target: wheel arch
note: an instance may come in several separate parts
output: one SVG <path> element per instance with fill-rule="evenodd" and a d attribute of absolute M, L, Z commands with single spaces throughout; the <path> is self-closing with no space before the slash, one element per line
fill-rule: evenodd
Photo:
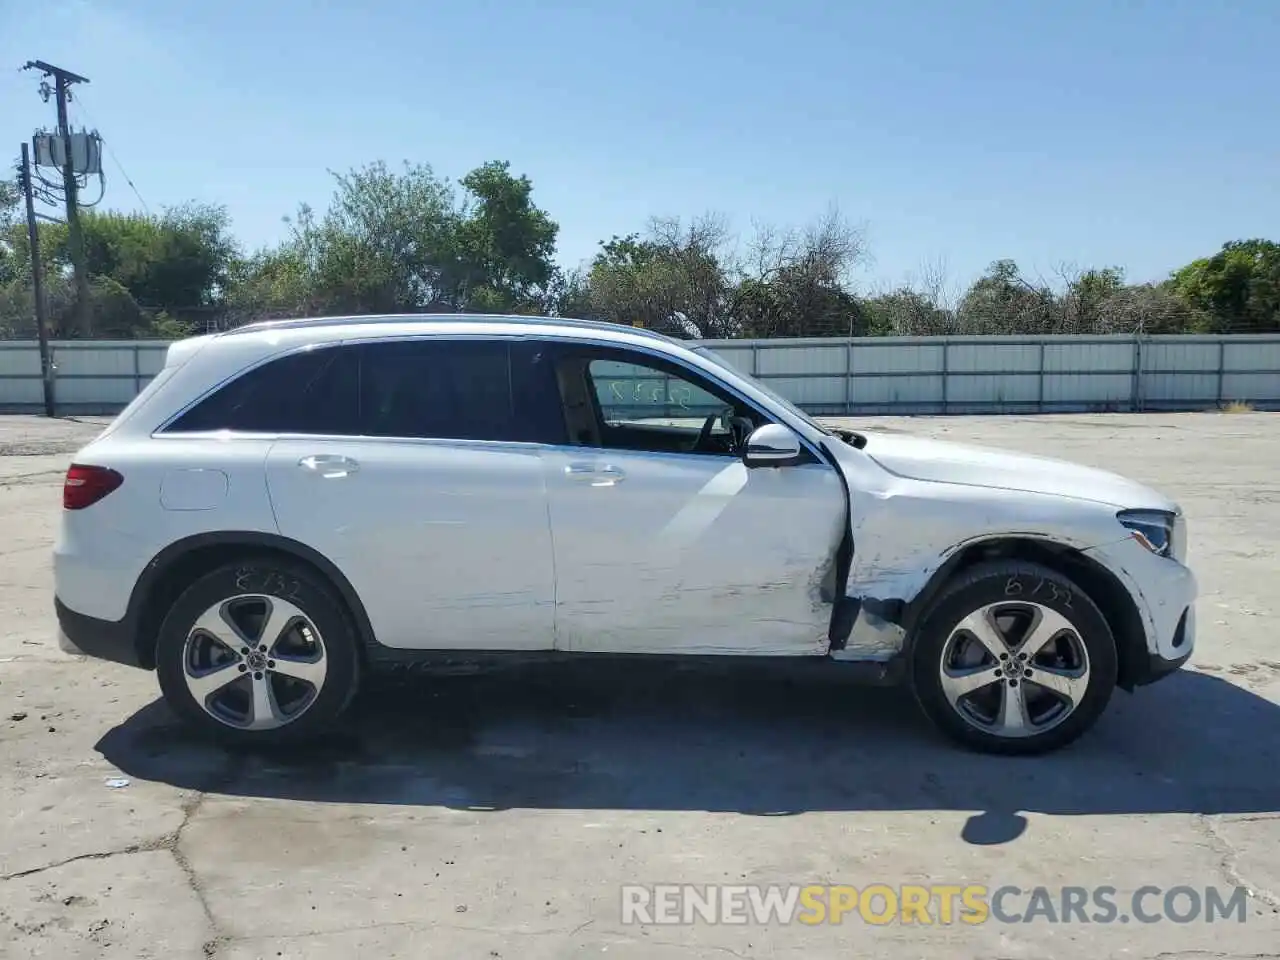
<path fill-rule="evenodd" d="M 1117 685 L 1126 690 L 1133 690 L 1138 673 L 1148 657 L 1146 633 L 1140 612 L 1133 597 L 1116 575 L 1091 556 L 1073 547 L 1053 540 L 1022 535 L 997 536 L 967 543 L 947 558 L 933 574 L 919 593 L 904 606 L 901 624 L 906 637 L 904 654 L 910 656 L 920 620 L 949 582 L 966 570 L 989 560 L 1014 559 L 1037 563 L 1070 578 L 1086 592 L 1106 619 L 1116 643 L 1119 669 Z"/>
<path fill-rule="evenodd" d="M 340 596 L 359 640 L 358 647 L 363 653 L 374 640 L 372 626 L 362 602 L 348 579 L 334 563 L 314 549 L 291 538 L 259 531 L 222 531 L 192 535 L 174 542 L 159 552 L 145 568 L 131 594 L 127 617 L 135 626 L 135 645 L 140 666 L 153 670 L 156 663 L 156 645 L 162 620 L 182 591 L 204 573 L 247 555 L 258 557 L 274 555 L 305 564 L 330 583 Z"/>

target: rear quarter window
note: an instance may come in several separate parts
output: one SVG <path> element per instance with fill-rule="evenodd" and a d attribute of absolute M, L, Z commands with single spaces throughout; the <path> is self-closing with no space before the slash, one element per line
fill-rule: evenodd
<path fill-rule="evenodd" d="M 337 346 L 304 350 L 269 361 L 238 376 L 182 414 L 165 429 L 164 433 L 197 433 L 227 430 L 235 432 L 325 434 L 348 435 L 356 432 L 359 407 L 359 356 L 353 348 Z"/>

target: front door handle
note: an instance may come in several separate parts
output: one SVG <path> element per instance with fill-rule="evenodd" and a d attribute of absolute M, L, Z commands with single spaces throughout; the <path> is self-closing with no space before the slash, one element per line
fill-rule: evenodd
<path fill-rule="evenodd" d="M 298 460 L 298 467 L 327 479 L 331 478 L 335 479 L 345 477 L 358 471 L 359 465 L 356 460 L 342 455 L 311 455 Z"/>
<path fill-rule="evenodd" d="M 565 476 L 570 480 L 590 483 L 590 485 L 599 487 L 615 485 L 625 479 L 626 473 L 619 468 L 610 464 L 600 465 L 588 463 L 570 463 L 564 469 Z"/>

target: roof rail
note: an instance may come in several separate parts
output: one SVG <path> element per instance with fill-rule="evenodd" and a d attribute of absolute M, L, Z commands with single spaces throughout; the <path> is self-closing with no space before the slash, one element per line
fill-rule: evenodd
<path fill-rule="evenodd" d="M 423 313 L 416 314 L 345 315 L 289 318 L 254 322 L 223 332 L 228 335 L 274 329 L 301 329 L 349 324 L 438 323 L 499 323 L 538 326 L 552 325 L 590 329 L 626 331 L 641 336 L 670 341 L 675 338 L 647 329 L 608 321 L 525 315 L 474 314 L 458 313 Z"/>

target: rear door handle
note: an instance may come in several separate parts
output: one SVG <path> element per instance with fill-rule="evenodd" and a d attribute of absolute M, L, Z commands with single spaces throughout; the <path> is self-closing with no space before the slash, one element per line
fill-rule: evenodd
<path fill-rule="evenodd" d="M 357 472 L 359 467 L 358 461 L 342 455 L 311 455 L 301 458 L 298 462 L 299 467 L 309 472 L 317 474 L 324 478 L 341 478 Z"/>
<path fill-rule="evenodd" d="M 589 483 L 593 486 L 613 486 L 625 479 L 626 475 L 624 471 L 617 467 L 609 464 L 599 465 L 588 463 L 570 463 L 563 469 L 567 478 L 574 481 Z"/>

